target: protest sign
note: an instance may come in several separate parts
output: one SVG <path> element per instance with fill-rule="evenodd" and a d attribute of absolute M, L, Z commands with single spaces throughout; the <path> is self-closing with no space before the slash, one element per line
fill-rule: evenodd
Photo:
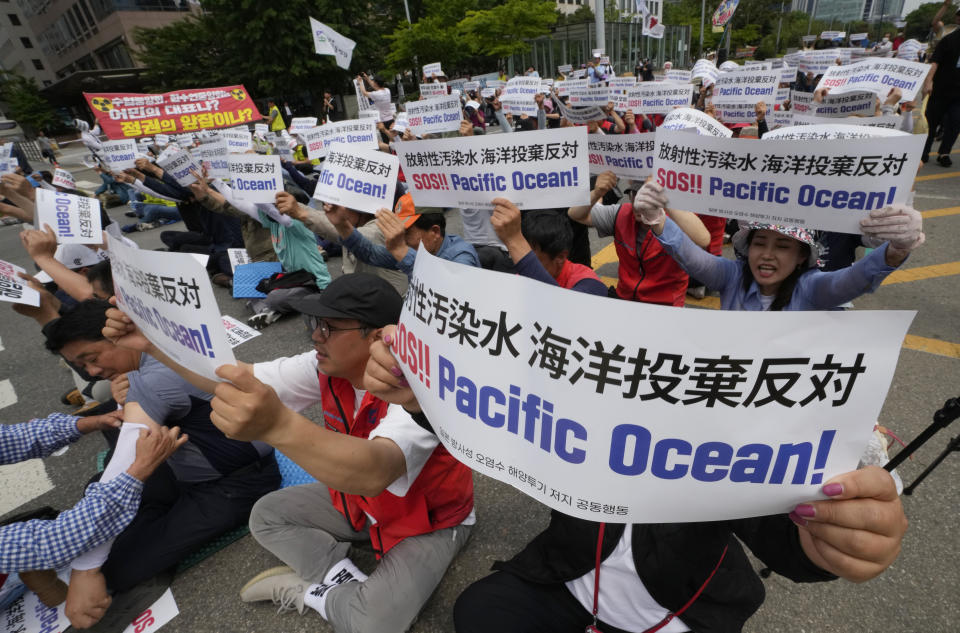
<path fill-rule="evenodd" d="M 574 69 L 571 64 L 564 64 L 557 67 L 558 74 L 565 75 Z"/>
<path fill-rule="evenodd" d="M 431 78 L 433 76 L 443 76 L 443 73 L 441 69 L 441 62 L 437 62 L 435 63 L 427 64 L 423 66 L 423 76 L 427 78 Z"/>
<path fill-rule="evenodd" d="M 588 134 L 589 166 L 590 173 L 595 174 L 611 171 L 620 177 L 636 180 L 642 180 L 651 174 L 653 163 L 653 153 L 655 142 L 652 135 L 623 135 L 615 136 L 600 134 Z"/>
<path fill-rule="evenodd" d="M 592 49 L 592 57 L 596 58 L 601 57 L 604 53 L 604 49 L 602 48 L 595 48 L 597 49 Z"/>
<path fill-rule="evenodd" d="M 248 264 L 252 262 L 250 256 L 245 248 L 229 248 L 227 251 L 232 271 L 232 273 L 236 271 L 237 266 Z"/>
<path fill-rule="evenodd" d="M 914 61 L 918 61 L 918 56 L 921 51 L 926 49 L 926 44 L 922 44 L 915 39 L 909 39 L 900 44 L 896 52 L 897 58 L 905 60 Z"/>
<path fill-rule="evenodd" d="M 818 140 L 875 138 L 906 137 L 912 136 L 905 132 L 883 126 L 848 125 L 836 123 L 837 120 L 833 120 L 829 123 L 804 124 L 792 127 L 785 127 L 768 133 L 763 139 Z M 795 116 L 794 121 L 800 120 L 806 117 Z M 867 119 L 854 119 L 859 122 Z M 883 117 L 874 117 L 878 119 Z"/>
<path fill-rule="evenodd" d="M 879 59 L 873 58 L 859 61 L 847 66 L 833 66 L 826 70 L 816 88 L 829 88 L 832 95 L 857 91 L 867 91 L 872 92 L 882 99 L 886 97 L 892 88 L 899 88 L 902 94 L 901 101 L 912 101 L 921 89 L 930 66 L 919 62 L 897 59 Z"/>
<path fill-rule="evenodd" d="M 449 93 L 447 84 L 443 82 L 435 82 L 433 83 L 419 84 L 419 91 L 421 98 L 428 98 L 440 96 L 447 96 Z"/>
<path fill-rule="evenodd" d="M 19 277 L 17 273 L 26 272 L 23 268 L 0 259 L 0 301 L 23 304 L 36 307 L 40 305 L 40 297 L 39 292 L 30 287 L 26 282 Z"/>
<path fill-rule="evenodd" d="M 717 105 L 750 102 L 755 102 L 759 100 L 766 100 L 772 103 L 775 97 L 780 75 L 780 71 L 744 69 L 719 74 L 713 89 L 713 103 Z"/>
<path fill-rule="evenodd" d="M 228 158 L 228 166 L 233 192 L 236 198 L 242 201 L 257 203 L 273 203 L 278 192 L 284 191 L 280 161 L 277 156 L 252 155 L 248 154 L 240 155 L 230 154 Z"/>
<path fill-rule="evenodd" d="M 325 125 L 313 128 L 300 134 L 304 139 L 310 160 L 326 157 L 327 153 L 327 147 L 332 143 L 337 142 L 359 147 L 377 149 L 379 145 L 376 129 L 376 122 L 372 119 L 360 119 L 327 123 Z"/>
<path fill-rule="evenodd" d="M 587 85 L 580 86 L 579 84 L 571 86 L 567 86 L 567 93 L 569 97 L 569 105 L 580 107 L 587 107 L 592 106 L 603 107 L 607 106 L 611 99 L 609 91 L 606 87 L 600 84 L 590 84 L 587 79 Z"/>
<path fill-rule="evenodd" d="M 908 200 L 925 138 L 916 134 L 899 139 L 894 149 L 887 139 L 797 141 L 765 138 L 747 143 L 724 139 L 692 137 L 681 132 L 661 128 L 657 130 L 653 177 L 666 189 L 672 204 L 681 209 L 731 218 L 856 234 L 861 232 L 859 222 L 872 210 Z"/>
<path fill-rule="evenodd" d="M 717 120 L 698 110 L 691 108 L 679 108 L 669 113 L 665 118 L 659 129 L 675 130 L 694 129 L 698 134 L 719 137 L 732 137 L 732 132 Z"/>
<path fill-rule="evenodd" d="M 599 107 L 593 106 L 581 108 L 574 108 L 566 106 L 560 99 L 554 99 L 554 103 L 558 108 L 563 118 L 576 125 L 584 125 L 592 121 L 599 121 L 605 119 L 606 115 Z"/>
<path fill-rule="evenodd" d="M 343 36 L 330 27 L 311 17 L 309 17 L 316 55 L 333 55 L 339 67 L 345 69 L 349 68 L 356 42 Z"/>
<path fill-rule="evenodd" d="M 632 76 L 626 77 L 612 77 L 606 81 L 607 86 L 610 91 L 624 91 L 637 86 L 637 82 L 636 77 Z"/>
<path fill-rule="evenodd" d="M 813 75 L 819 75 L 825 73 L 829 69 L 838 65 L 838 61 L 843 61 L 842 52 L 838 49 L 824 49 L 822 50 L 804 51 L 797 64 L 798 72 L 803 73 L 813 73 Z"/>
<path fill-rule="evenodd" d="M 60 244 L 99 244 L 103 242 L 101 222 L 100 203 L 96 198 L 64 193 L 39 188 L 35 190 L 36 226 L 39 230 L 43 230 L 44 224 L 48 224 L 54 231 Z"/>
<path fill-rule="evenodd" d="M 601 55 L 599 61 L 600 64 L 604 65 L 608 65 L 610 64 L 610 60 L 609 56 L 603 55 Z"/>
<path fill-rule="evenodd" d="M 768 125 L 771 130 L 776 128 L 792 126 L 796 114 L 790 110 L 775 110 L 767 116 Z"/>
<path fill-rule="evenodd" d="M 752 124 L 756 122 L 756 103 L 737 103 L 735 104 L 722 104 L 715 107 L 722 122 L 731 124 L 742 123 Z M 765 113 L 768 117 L 774 111 L 773 107 L 774 103 L 767 103 Z"/>
<path fill-rule="evenodd" d="M 746 60 L 744 64 L 744 68 L 748 68 L 756 70 L 758 69 L 763 70 L 771 70 L 773 67 L 771 60 L 755 61 L 757 60 Z"/>
<path fill-rule="evenodd" d="M 375 109 L 367 109 L 358 111 L 358 119 L 361 120 L 368 119 L 373 120 L 374 123 L 380 122 L 380 114 L 379 110 Z"/>
<path fill-rule="evenodd" d="M 691 72 L 691 82 L 700 79 L 704 85 L 712 85 L 720 75 L 720 71 L 712 61 L 705 59 L 701 59 L 696 62 Z"/>
<path fill-rule="evenodd" d="M 541 80 L 537 77 L 516 77 L 508 81 L 500 97 L 500 102 L 505 113 L 517 116 L 525 114 L 535 116 L 538 110 L 534 97 L 539 93 L 541 86 Z M 602 92 L 606 95 L 605 87 Z"/>
<path fill-rule="evenodd" d="M 103 156 L 108 165 L 110 170 L 114 172 L 121 172 L 126 169 L 130 169 L 135 168 L 135 162 L 137 154 L 137 149 L 136 142 L 132 140 L 119 140 L 102 142 Z"/>
<path fill-rule="evenodd" d="M 0 158 L 0 174 L 15 173 L 18 167 L 18 161 L 15 159 L 8 156 Z M 91 168 L 94 165 L 90 165 Z"/>
<path fill-rule="evenodd" d="M 196 181 L 192 172 L 200 172 L 200 165 L 196 159 L 186 150 L 179 150 L 162 160 L 158 159 L 157 164 L 166 172 L 174 178 L 180 185 L 185 187 Z"/>
<path fill-rule="evenodd" d="M 260 332 L 229 316 L 223 314 L 222 321 L 228 344 L 230 345 L 231 349 L 260 335 Z"/>
<path fill-rule="evenodd" d="M 577 69 L 571 71 L 567 76 L 572 79 L 580 79 L 586 76 L 586 69 Z"/>
<path fill-rule="evenodd" d="M 214 88 L 181 90 L 160 94 L 105 93 L 82 93 L 103 131 L 111 140 L 163 134 L 175 134 L 203 129 L 224 128 L 255 121 L 262 118 L 253 101 L 242 85 Z"/>
<path fill-rule="evenodd" d="M 492 87 L 502 87 L 501 84 L 506 82 L 500 82 L 499 77 L 499 73 L 495 72 L 479 75 L 471 76 L 471 80 L 474 81 L 479 82 L 481 88 Z"/>
<path fill-rule="evenodd" d="M 904 311 L 797 312 L 738 312 L 683 310 L 585 295 L 518 276 L 503 276 L 441 260 L 420 248 L 392 349 L 419 403 L 446 451 L 474 470 L 511 485 L 554 510 L 592 521 L 643 523 L 707 521 L 786 513 L 803 501 L 825 498 L 820 488 L 833 476 L 855 469 L 892 381 L 904 336 L 915 313 Z M 716 331 L 750 332 L 742 337 L 716 337 Z M 579 315 L 592 315 L 588 326 Z"/>
<path fill-rule="evenodd" d="M 300 131 L 310 129 L 317 126 L 318 118 L 316 117 L 296 117 L 291 120 L 289 128 L 290 128 L 290 132 L 294 134 Z"/>
<path fill-rule="evenodd" d="M 7 143 L 3 144 L 0 144 L 0 158 L 9 158 L 12 156 L 12 152 L 14 145 L 13 143 Z"/>
<path fill-rule="evenodd" d="M 254 129 L 253 133 L 259 136 L 266 137 L 270 133 L 269 126 L 265 123 L 254 123 Z"/>
<path fill-rule="evenodd" d="M 492 199 L 505 196 L 522 209 L 566 207 L 587 203 L 589 199 L 587 132 L 586 127 L 567 127 L 553 130 L 528 131 L 521 134 L 478 136 L 402 143 L 397 146 L 397 153 L 416 206 L 492 208 Z"/>
<path fill-rule="evenodd" d="M 407 130 L 408 126 L 408 116 L 406 112 L 399 112 L 395 117 L 391 129 L 401 134 Z"/>
<path fill-rule="evenodd" d="M 229 154 L 228 142 L 224 139 L 220 139 L 203 143 L 196 148 L 193 153 L 206 171 L 207 176 L 214 178 L 229 178 L 229 171 L 227 162 Z"/>
<path fill-rule="evenodd" d="M 788 87 L 784 87 L 782 88 L 778 88 L 775 99 L 775 104 L 781 104 L 789 100 L 790 98 L 791 89 Z"/>
<path fill-rule="evenodd" d="M 796 81 L 797 75 L 797 67 L 784 66 L 778 69 L 780 74 L 779 83 L 782 84 L 790 84 Z"/>
<path fill-rule="evenodd" d="M 71 172 L 60 168 L 56 168 L 55 171 L 52 183 L 54 187 L 61 187 L 67 189 L 76 189 L 75 180 Z"/>
<path fill-rule="evenodd" d="M 314 198 L 321 201 L 344 206 L 348 208 L 369 213 L 374 213 L 382 208 L 392 209 L 399 163 L 397 156 L 371 149 L 367 149 L 341 143 L 331 143 L 328 148 L 328 154 L 317 182 Z"/>
<path fill-rule="evenodd" d="M 411 132 L 417 136 L 422 136 L 426 134 L 435 134 L 458 130 L 462 119 L 462 111 L 459 98 L 452 96 L 443 96 L 406 103 L 407 125 Z"/>
<path fill-rule="evenodd" d="M 872 92 L 853 92 L 846 94 L 827 94 L 819 104 L 813 101 L 814 93 L 804 93 L 796 91 L 791 91 L 791 108 L 796 114 L 824 117 L 844 117 L 858 115 L 873 115 L 876 110 L 876 95 Z"/>
<path fill-rule="evenodd" d="M 463 84 L 463 90 L 466 92 L 475 92 L 481 89 L 480 82 L 476 81 L 465 81 Z"/>
<path fill-rule="evenodd" d="M 220 135 L 227 143 L 229 153 L 243 153 L 253 148 L 250 132 L 245 129 L 233 129 L 221 131 Z"/>
<path fill-rule="evenodd" d="M 563 81 L 556 82 L 554 87 L 557 91 L 558 96 L 568 96 L 571 90 L 578 90 L 587 88 L 589 85 L 589 80 L 585 79 L 571 79 Z"/>
<path fill-rule="evenodd" d="M 671 69 L 665 72 L 664 81 L 676 83 L 690 83 L 692 76 L 692 71 L 688 70 L 675 69 Z"/>
<path fill-rule="evenodd" d="M 222 364 L 236 364 L 235 359 L 226 338 L 218 306 L 205 268 L 188 254 L 132 249 L 110 236 L 108 240 L 113 278 L 118 305 L 136 324 L 148 339 L 179 364 L 212 380 L 218 380 L 214 370 Z"/>
<path fill-rule="evenodd" d="M 823 31 L 820 35 L 820 39 L 826 40 L 843 39 L 847 34 L 843 31 Z"/>
<path fill-rule="evenodd" d="M 690 84 L 676 84 L 656 82 L 644 82 L 627 92 L 627 107 L 623 110 L 629 110 L 636 114 L 665 114 L 678 107 L 690 107 L 693 94 L 694 86 Z"/>
<path fill-rule="evenodd" d="M 868 39 L 868 34 L 864 32 L 862 33 L 854 33 L 849 36 L 849 40 L 852 42 L 865 40 Z"/>
<path fill-rule="evenodd" d="M 899 127 L 901 120 L 899 115 L 864 116 L 840 117 L 826 117 L 794 114 L 792 121 L 794 125 L 817 125 L 832 124 L 847 125 L 895 129 Z"/>

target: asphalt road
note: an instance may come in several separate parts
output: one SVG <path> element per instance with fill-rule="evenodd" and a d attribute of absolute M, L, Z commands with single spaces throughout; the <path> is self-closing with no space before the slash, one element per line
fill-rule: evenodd
<path fill-rule="evenodd" d="M 800 586 L 777 576 L 766 579 L 767 601 L 744 629 L 749 632 L 956 631 L 960 580 L 960 454 L 951 454 L 911 497 L 903 498 L 910 525 L 900 557 L 883 576 L 860 586 L 843 581 Z M 920 175 L 951 176 L 918 182 L 915 206 L 922 211 L 952 209 L 925 220 L 929 242 L 906 263 L 909 269 L 921 268 L 920 279 L 884 286 L 876 294 L 858 299 L 855 309 L 905 309 L 918 311 L 911 329 L 912 349 L 904 349 L 879 421 L 908 441 L 920 433 L 946 399 L 960 395 L 960 320 L 957 296 L 960 223 L 960 170 L 928 165 Z M 208 633 L 228 631 L 323 632 L 332 630 L 314 613 L 277 615 L 270 604 L 243 605 L 236 596 L 249 577 L 278 562 L 247 536 L 176 578 L 172 588 L 181 614 L 164 628 L 171 632 Z M 476 475 L 477 524 L 470 542 L 453 564 L 411 631 L 418 633 L 452 632 L 451 607 L 457 595 L 471 582 L 486 574 L 492 562 L 512 555 L 546 524 L 547 509 L 505 485 Z M 67 370 L 44 347 L 36 324 L 0 307 L 0 380 L 8 379 L 17 399 L 0 412 L 4 424 L 67 409 L 59 403 L 59 395 L 73 386 Z M 44 504 L 67 509 L 81 496 L 84 484 L 95 471 L 95 454 L 106 446 L 100 437 L 85 437 L 63 454 L 43 461 L 54 488 L 19 508 L 0 508 L 0 515 Z M 299 319 L 288 318 L 271 326 L 261 335 L 234 350 L 241 361 L 259 361 L 299 352 L 308 348 L 308 334 Z M 959 422 L 932 439 L 899 469 L 908 484 L 941 452 L 950 436 L 960 434 Z M 19 244 L 17 226 L 0 227 L 0 258 L 30 268 L 30 263 Z M 247 315 L 241 301 L 233 300 L 224 289 L 214 288 L 223 313 L 244 319 Z M 145 248 L 159 247 L 158 230 L 131 235 Z M 372 556 L 360 550 L 354 558 L 363 569 L 373 566 Z M 91 170 L 75 169 L 78 180 L 97 181 Z M 110 210 L 112 217 L 127 223 L 123 207 Z M 606 264 L 600 274 L 615 276 L 616 264 Z M 593 239 L 594 254 L 610 241 Z M 339 274 L 339 260 L 333 259 L 330 267 Z"/>

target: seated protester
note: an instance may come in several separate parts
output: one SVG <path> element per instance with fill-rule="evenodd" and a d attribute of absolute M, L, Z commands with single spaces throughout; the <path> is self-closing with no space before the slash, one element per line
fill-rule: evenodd
<path fill-rule="evenodd" d="M 596 228 L 600 238 L 612 235 L 619 260 L 619 278 L 617 287 L 611 290 L 610 295 L 626 300 L 665 305 L 683 306 L 689 278 L 682 268 L 670 258 L 648 226 L 636 214 L 632 203 L 605 205 L 596 203 L 617 183 L 617 178 L 611 171 L 598 175 L 595 187 L 591 193 L 591 205 L 571 208 L 568 212 L 571 219 Z M 709 245 L 710 235 L 695 214 L 685 211 L 672 210 L 671 213 L 683 231 L 688 232 L 694 243 L 702 249 Z"/>
<path fill-rule="evenodd" d="M 341 238 L 341 243 L 360 260 L 372 265 L 403 271 L 408 277 L 412 274 L 418 247 L 422 243 L 428 252 L 442 259 L 477 267 L 481 265 L 475 249 L 460 237 L 445 233 L 446 222 L 443 213 L 417 213 L 411 195 L 406 193 L 397 201 L 394 214 L 382 208 L 376 215 L 377 224 L 385 237 L 385 246 L 378 246 L 368 240 L 347 221 L 343 207 L 334 205 L 325 206 L 328 216 Z"/>
<path fill-rule="evenodd" d="M 511 258 L 507 248 L 490 223 L 493 211 L 487 209 L 473 208 L 459 208 L 463 230 L 463 238 L 472 245 L 478 256 L 480 266 L 484 269 L 510 273 L 514 272 L 514 262 Z"/>
<path fill-rule="evenodd" d="M 356 272 L 334 280 L 323 293 L 298 300 L 297 309 L 311 318 L 314 351 L 251 366 L 221 367 L 217 374 L 231 382 L 217 383 L 179 368 L 195 385 L 215 390 L 213 421 L 232 437 L 263 440 L 275 446 L 317 479 L 318 483 L 289 487 L 266 496 L 256 504 L 249 523 L 254 539 L 288 565 L 256 575 L 240 592 L 243 602 L 272 601 L 284 611 L 314 609 L 340 633 L 359 631 L 385 633 L 406 631 L 468 538 L 474 522 L 472 472 L 445 451 L 414 401 L 391 405 L 364 391 L 363 381 L 371 344 L 379 337 L 383 326 L 398 321 L 403 300 L 386 280 Z M 377 555 L 378 565 L 368 578 L 347 557 L 351 543 L 370 543 Z M 109 335 L 149 345 L 120 311 L 111 312 Z M 296 412 L 321 403 L 324 424 L 317 424 Z"/>
<path fill-rule="evenodd" d="M 523 213 L 511 202 L 504 198 L 497 198 L 493 200 L 495 207 L 490 221 L 499 238 L 506 244 L 518 274 L 547 283 L 590 294 L 607 297 L 607 289 L 591 268 L 574 263 L 567 259 L 573 239 L 573 233 L 567 218 L 553 210 L 533 210 Z"/>
<path fill-rule="evenodd" d="M 606 106 L 601 107 L 602 112 L 607 116 L 598 122 L 599 129 L 605 134 L 625 134 L 626 128 L 624 121 L 616 111 L 613 102 L 609 102 Z"/>
<path fill-rule="evenodd" d="M 276 208 L 283 214 L 300 221 L 317 235 L 324 239 L 339 245 L 340 236 L 336 228 L 324 211 L 309 207 L 298 202 L 289 193 L 281 192 L 276 195 Z M 360 260 L 348 249 L 343 249 L 342 272 L 346 274 L 357 272 L 369 273 L 385 279 L 402 295 L 406 293 L 407 285 L 407 276 L 402 272 L 372 265 Z M 335 213 L 342 213 L 349 224 L 366 239 L 375 245 L 384 246 L 386 242 L 383 234 L 378 227 L 373 215 L 343 208 Z"/>
<path fill-rule="evenodd" d="M 97 289 L 86 276 L 92 266 L 103 263 L 109 267 L 109 261 L 104 259 L 107 253 L 79 244 L 62 244 L 58 246 L 56 234 L 49 225 L 45 225 L 43 230 L 25 230 L 20 233 L 20 238 L 26 252 L 38 267 L 49 276 L 57 286 L 55 296 L 68 308 L 81 301 L 97 296 L 107 300 L 112 294 L 98 294 Z"/>
<path fill-rule="evenodd" d="M 110 305 L 105 301 L 94 299 L 83 302 L 46 327 L 47 348 L 62 355 L 69 362 L 83 366 L 88 373 L 121 382 L 124 375 L 130 387 L 126 394 L 115 393 L 115 398 L 123 404 L 124 426 L 114 449 L 115 459 L 130 454 L 130 434 L 123 431 L 131 423 L 159 431 L 164 426 L 179 426 L 189 438 L 187 444 L 147 480 L 139 509 L 131 524 L 115 540 L 107 542 L 74 561 L 67 609 L 86 613 L 90 604 L 104 600 L 106 589 L 126 593 L 121 606 L 137 596 L 129 589 L 167 570 L 212 539 L 245 523 L 256 499 L 280 486 L 280 476 L 272 448 L 262 443 L 230 440 L 210 422 L 210 395 L 193 387 L 151 356 L 117 346 L 102 334 Z"/>
<path fill-rule="evenodd" d="M 175 202 L 140 192 L 135 195 L 136 199 L 130 201 L 129 205 L 133 210 L 125 215 L 139 218 L 139 222 L 123 226 L 122 231 L 128 232 L 149 230 L 165 224 L 169 224 L 181 221 L 181 217 Z"/>
<path fill-rule="evenodd" d="M 881 242 L 880 246 L 852 266 L 831 272 L 817 270 L 819 250 L 811 232 L 799 227 L 743 223 L 733 239 L 735 249 L 746 256 L 744 260 L 734 261 L 712 255 L 697 247 L 666 213 L 668 200 L 661 186 L 649 181 L 638 194 L 634 204 L 637 213 L 669 255 L 688 272 L 721 292 L 721 310 L 830 310 L 878 288 L 886 277 L 905 262 L 910 252 L 925 241 L 920 213 L 911 207 L 897 203 L 874 211 L 860 222 L 865 236 Z"/>

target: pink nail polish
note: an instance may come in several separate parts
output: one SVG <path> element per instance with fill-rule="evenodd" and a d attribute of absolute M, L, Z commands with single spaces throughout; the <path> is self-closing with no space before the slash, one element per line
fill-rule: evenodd
<path fill-rule="evenodd" d="M 403 375 L 402 371 L 397 367 L 395 366 L 390 368 L 390 372 L 396 377 L 402 377 Z"/>
<path fill-rule="evenodd" d="M 392 344 L 393 339 L 392 338 L 391 334 L 386 334 L 384 337 L 384 342 L 389 345 Z"/>
<path fill-rule="evenodd" d="M 401 385 L 405 387 L 409 386 L 409 385 L 408 381 L 404 378 L 401 378 L 399 381 Z"/>
<path fill-rule="evenodd" d="M 843 488 L 842 484 L 838 483 L 831 483 L 823 486 L 822 490 L 825 495 L 830 496 L 837 496 L 843 494 Z"/>
<path fill-rule="evenodd" d="M 815 507 L 809 504 L 798 504 L 794 510 L 794 513 L 801 517 L 811 518 L 816 516 L 816 511 Z"/>
<path fill-rule="evenodd" d="M 792 512 L 787 515 L 794 523 L 800 526 L 807 526 L 807 521 L 799 516 L 794 512 Z"/>

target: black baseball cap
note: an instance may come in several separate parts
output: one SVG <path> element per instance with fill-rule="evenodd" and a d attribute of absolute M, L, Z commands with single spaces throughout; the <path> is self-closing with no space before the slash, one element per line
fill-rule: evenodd
<path fill-rule="evenodd" d="M 371 326 L 378 327 L 398 323 L 404 300 L 391 284 L 382 278 L 368 273 L 353 273 L 344 275 L 332 281 L 322 292 L 295 299 L 290 301 L 292 307 L 303 314 L 323 318 L 355 319 Z"/>

